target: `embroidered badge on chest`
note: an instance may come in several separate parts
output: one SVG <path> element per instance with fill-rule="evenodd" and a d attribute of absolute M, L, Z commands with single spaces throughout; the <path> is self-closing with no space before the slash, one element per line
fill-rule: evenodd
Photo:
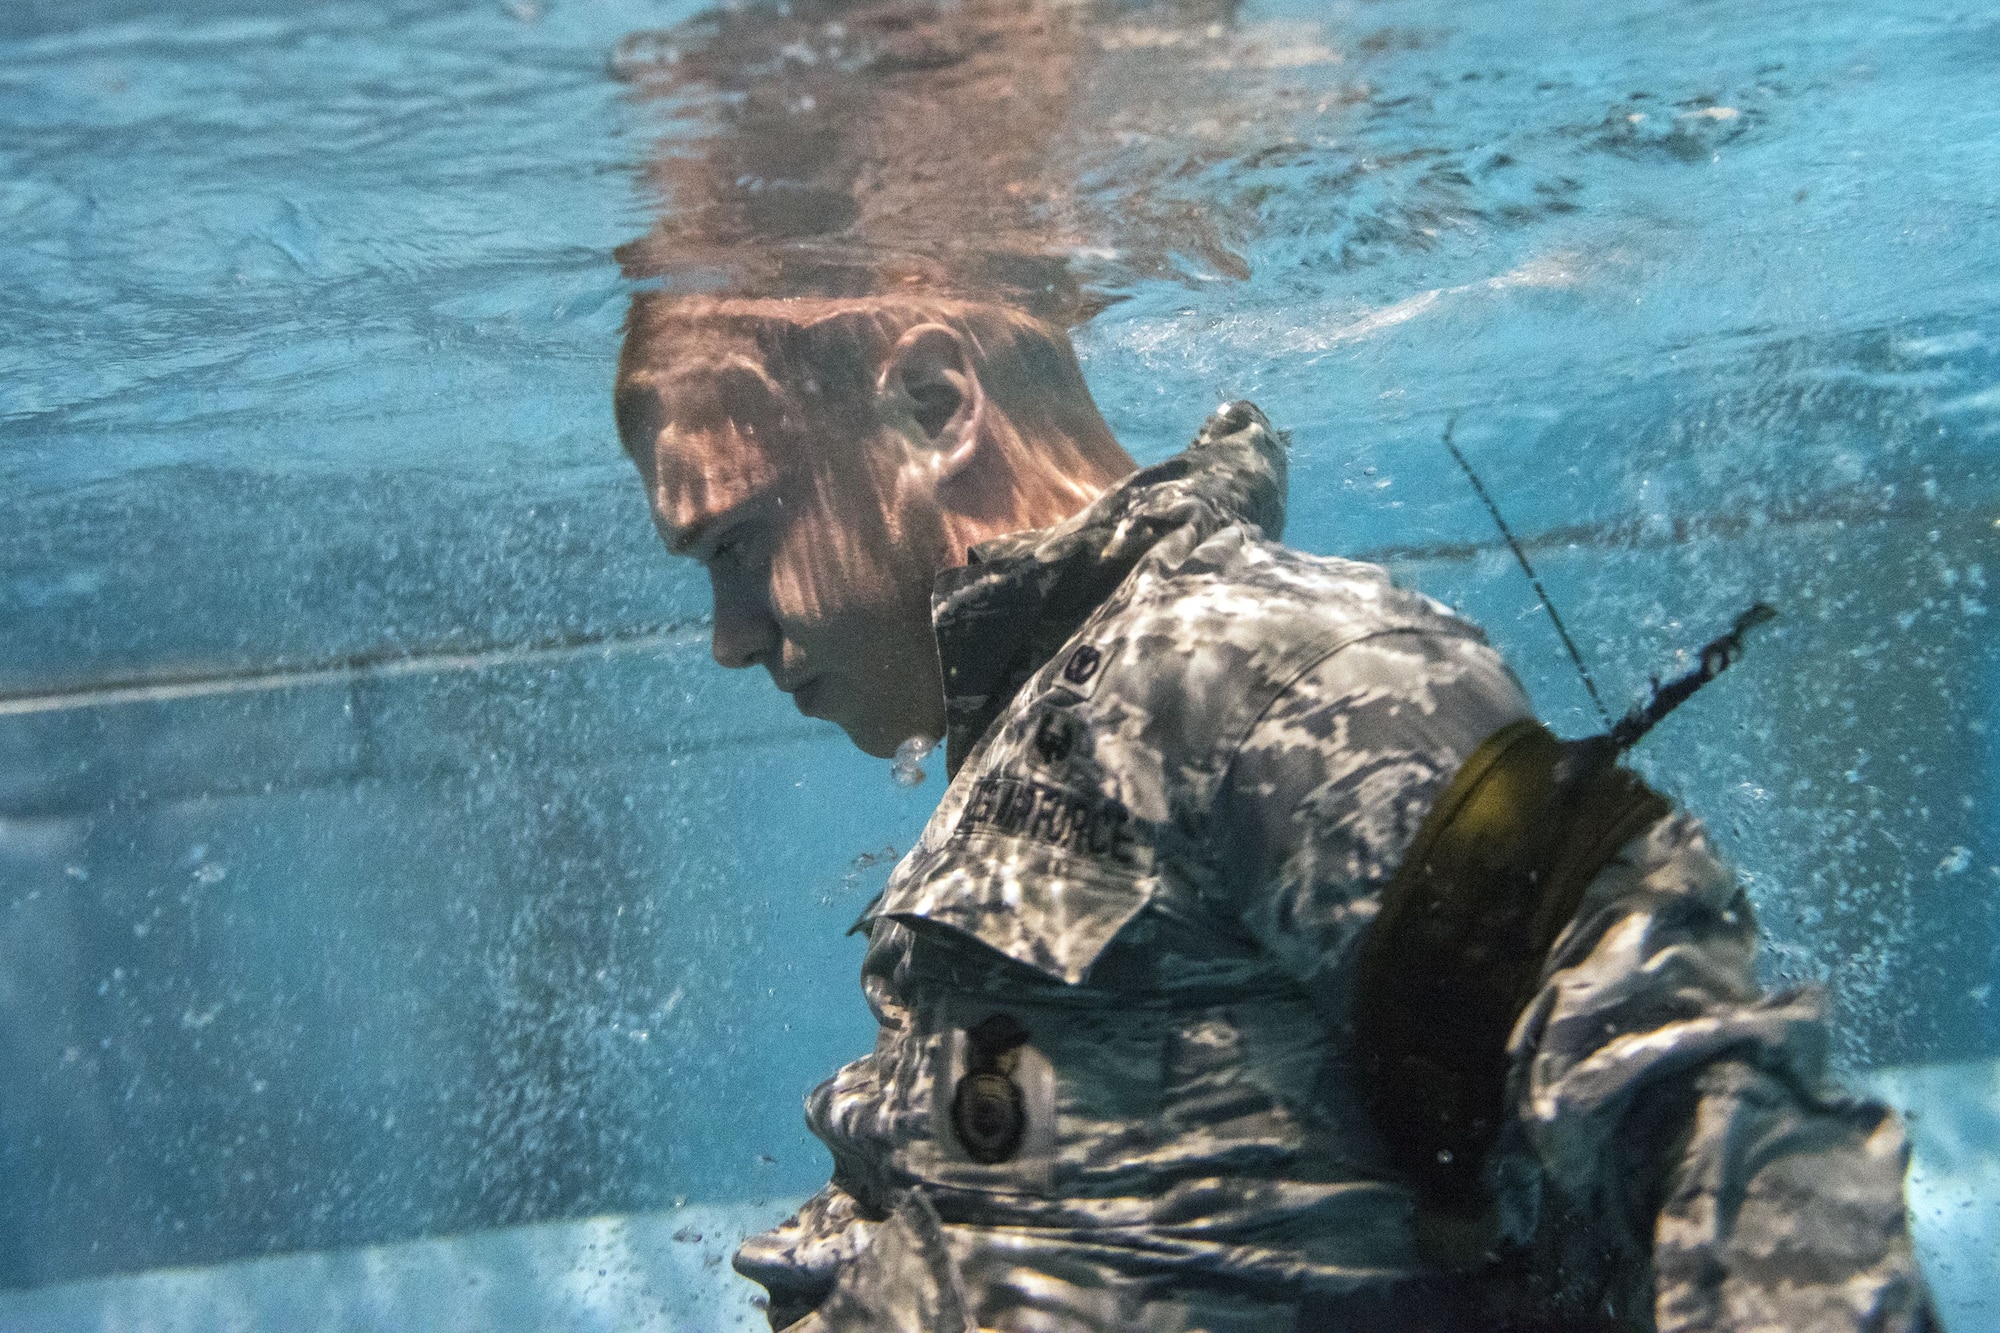
<path fill-rule="evenodd" d="M 1058 681 L 1061 686 L 1085 698 L 1090 698 L 1103 675 L 1106 662 L 1103 650 L 1091 644 L 1082 644 L 1071 650 L 1058 673 Z"/>
<path fill-rule="evenodd" d="M 991 1017 L 967 1031 L 967 1070 L 955 1088 L 951 1112 L 953 1127 L 968 1156 L 982 1164 L 996 1164 L 1011 1160 L 1021 1145 L 1027 1123 L 1026 1102 L 1021 1088 L 1013 1077 L 1020 1047 L 1029 1040 L 1030 1033 L 1015 1018 L 1002 1014 Z"/>
<path fill-rule="evenodd" d="M 1042 714 L 1037 723 L 1032 741 L 1035 751 L 1044 763 L 1053 766 L 1061 764 L 1074 751 L 1078 722 L 1065 713 L 1050 711 Z"/>

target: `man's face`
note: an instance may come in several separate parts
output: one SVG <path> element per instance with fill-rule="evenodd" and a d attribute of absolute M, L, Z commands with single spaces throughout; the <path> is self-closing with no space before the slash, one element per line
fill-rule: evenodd
<path fill-rule="evenodd" d="M 648 487 L 654 521 L 670 550 L 698 561 L 708 573 L 713 597 L 713 656 L 724 667 L 763 666 L 804 714 L 836 722 L 864 752 L 885 757 L 910 736 L 939 737 L 943 730 L 942 692 L 928 599 L 944 546 L 936 501 L 892 435 L 863 421 L 819 429 L 819 436 L 803 438 L 754 412 L 733 414 L 715 403 L 710 385 L 691 400 L 672 391 L 650 395 L 621 391 L 620 428 Z M 830 428 L 859 438 L 822 438 Z"/>

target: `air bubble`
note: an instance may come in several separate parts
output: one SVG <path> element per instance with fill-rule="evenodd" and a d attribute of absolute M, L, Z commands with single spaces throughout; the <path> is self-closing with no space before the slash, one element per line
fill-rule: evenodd
<path fill-rule="evenodd" d="M 937 741 L 919 736 L 913 736 L 902 742 L 898 747 L 891 765 L 891 774 L 897 785 L 907 788 L 913 788 L 923 784 L 927 775 L 921 763 L 936 749 Z"/>

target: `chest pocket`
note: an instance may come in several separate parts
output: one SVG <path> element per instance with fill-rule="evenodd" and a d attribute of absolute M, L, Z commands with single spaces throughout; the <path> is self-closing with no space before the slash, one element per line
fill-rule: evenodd
<path fill-rule="evenodd" d="M 1104 764 L 1097 755 L 1104 719 L 1061 673 L 1070 659 L 1059 657 L 967 760 L 915 848 L 893 874 L 875 913 L 917 926 L 924 922 L 968 935 L 995 951 L 1068 985 L 1080 983 L 1114 937 L 1154 899 L 1159 886 L 1162 793 L 1127 764 Z M 1093 662 L 1085 684 L 1095 684 L 1102 673 Z"/>
<path fill-rule="evenodd" d="M 939 836 L 927 838 L 899 867 L 871 915 L 950 928 L 1050 977 L 1072 985 L 1081 982 L 1112 939 L 1152 900 L 1157 888 L 1156 855 L 1149 831 L 1126 811 L 1092 795 L 1026 777 L 992 776 L 982 780 Z"/>

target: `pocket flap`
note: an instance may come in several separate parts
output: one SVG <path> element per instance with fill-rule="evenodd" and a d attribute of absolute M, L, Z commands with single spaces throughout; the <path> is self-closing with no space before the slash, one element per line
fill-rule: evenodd
<path fill-rule="evenodd" d="M 1150 901 L 1157 886 L 1150 841 L 1129 837 L 1120 847 L 1133 864 L 1121 867 L 1025 836 L 971 828 L 964 821 L 940 846 L 921 846 L 898 868 L 872 915 L 937 924 L 971 937 L 1010 958 L 1068 984 L 1079 984 L 1110 942 Z"/>

